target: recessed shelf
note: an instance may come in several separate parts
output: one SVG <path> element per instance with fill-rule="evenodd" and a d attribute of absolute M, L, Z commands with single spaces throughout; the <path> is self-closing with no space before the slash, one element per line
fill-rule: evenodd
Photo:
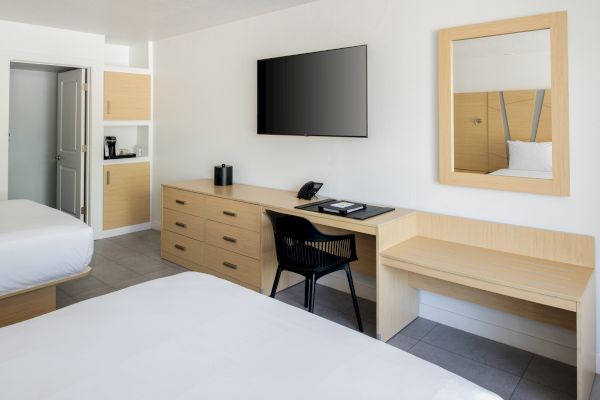
<path fill-rule="evenodd" d="M 150 158 L 148 157 L 133 157 L 131 158 L 113 159 L 103 160 L 103 164 L 107 165 L 118 164 L 138 163 L 145 162 L 150 162 Z"/>
<path fill-rule="evenodd" d="M 109 121 L 105 120 L 104 123 L 105 126 L 148 126 L 152 123 L 151 122 L 150 120 L 113 120 Z"/>
<path fill-rule="evenodd" d="M 116 137 L 116 153 L 119 154 L 122 150 L 126 153 L 133 153 L 139 155 L 138 151 L 141 151 L 141 156 L 138 158 L 144 158 L 149 156 L 150 144 L 150 127 L 147 125 L 106 125 L 104 128 L 104 136 L 112 136 Z"/>

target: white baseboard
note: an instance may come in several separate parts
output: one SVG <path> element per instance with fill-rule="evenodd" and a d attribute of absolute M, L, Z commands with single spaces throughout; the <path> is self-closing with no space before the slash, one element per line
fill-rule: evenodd
<path fill-rule="evenodd" d="M 480 336 L 571 365 L 576 365 L 576 339 L 575 332 L 566 329 L 535 321 L 474 304 L 427 292 L 421 292 L 419 316 Z"/>
<path fill-rule="evenodd" d="M 151 229 L 152 227 L 150 222 L 129 226 L 108 230 L 100 231 L 95 234 L 95 239 L 101 239 L 118 236 L 122 235 Z"/>

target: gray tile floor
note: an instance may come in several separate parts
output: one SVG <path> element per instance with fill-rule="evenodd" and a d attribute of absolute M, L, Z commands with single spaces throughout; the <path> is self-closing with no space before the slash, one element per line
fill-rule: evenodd
<path fill-rule="evenodd" d="M 447 369 L 496 393 L 506 399 L 542 399 L 547 400 L 576 399 L 576 379 L 575 368 L 540 356 L 424 319 L 418 318 L 390 340 L 389 344 Z M 57 296 L 58 308 L 80 301 L 104 294 L 149 280 L 172 275 L 186 270 L 160 258 L 160 232 L 150 230 L 96 241 L 91 274 L 84 278 L 59 285 Z M 356 330 L 356 322 L 351 300 L 348 294 L 324 286 L 318 285 L 316 295 L 315 314 Z M 359 299 L 361 313 L 366 335 L 375 336 L 375 302 Z M 276 297 L 290 305 L 303 308 L 304 284 L 299 284 L 279 293 Z M 600 381 L 597 377 L 591 399 L 600 400 Z"/>

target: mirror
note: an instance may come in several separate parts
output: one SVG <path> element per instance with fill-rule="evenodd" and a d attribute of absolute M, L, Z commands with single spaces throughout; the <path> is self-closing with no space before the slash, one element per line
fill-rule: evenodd
<path fill-rule="evenodd" d="M 440 180 L 444 183 L 561 195 L 568 195 L 568 133 L 566 73 L 566 16 L 563 12 L 445 30 L 440 33 Z M 557 36 L 561 31 L 564 38 Z"/>

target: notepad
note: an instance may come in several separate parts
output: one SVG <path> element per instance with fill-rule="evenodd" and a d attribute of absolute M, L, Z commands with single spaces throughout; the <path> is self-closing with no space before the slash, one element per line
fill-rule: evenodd
<path fill-rule="evenodd" d="M 366 204 L 361 204 L 344 201 L 339 201 L 339 202 L 327 204 L 319 207 L 321 211 L 345 215 L 357 211 L 366 209 Z"/>

